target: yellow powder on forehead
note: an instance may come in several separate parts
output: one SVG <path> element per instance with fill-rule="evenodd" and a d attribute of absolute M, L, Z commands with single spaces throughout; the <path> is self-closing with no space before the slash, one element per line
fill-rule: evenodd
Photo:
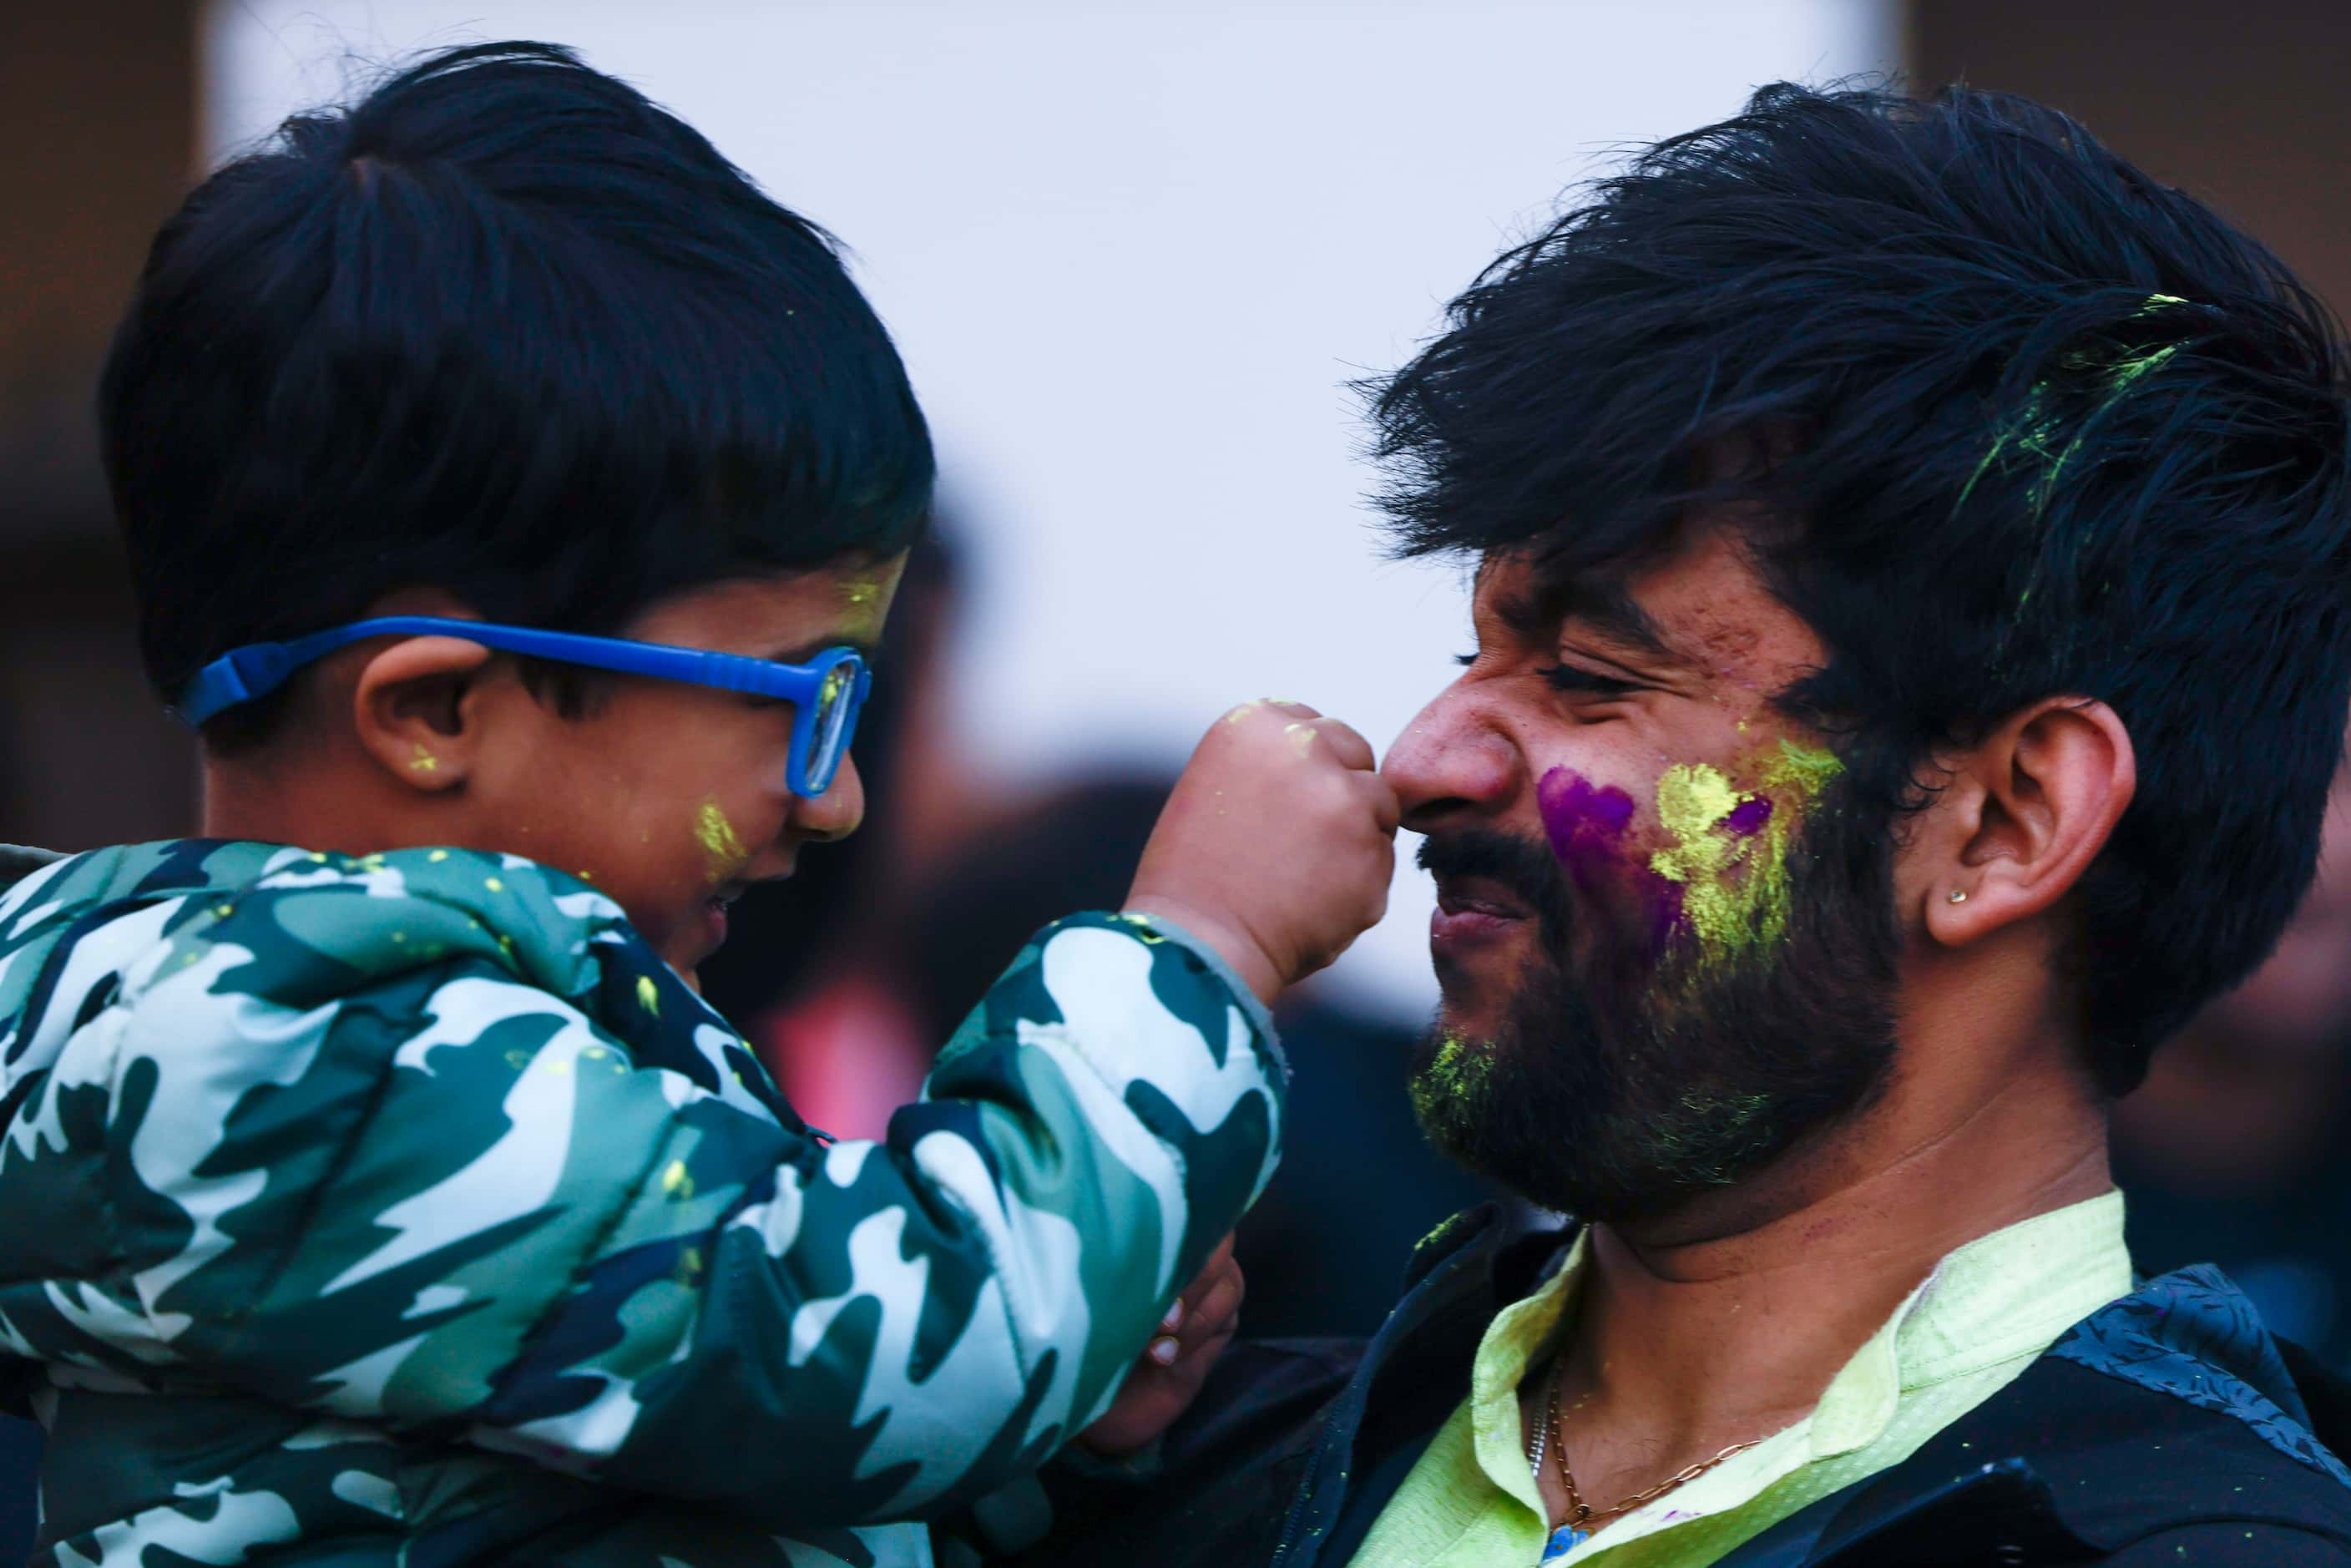
<path fill-rule="evenodd" d="M 695 822 L 695 837 L 709 859 L 708 876 L 714 884 L 721 882 L 747 858 L 733 825 L 714 797 L 705 800 L 699 808 Z"/>
<path fill-rule="evenodd" d="M 845 579 L 838 588 L 842 612 L 838 632 L 845 639 L 869 641 L 879 637 L 887 609 L 886 580 L 881 576 Z"/>

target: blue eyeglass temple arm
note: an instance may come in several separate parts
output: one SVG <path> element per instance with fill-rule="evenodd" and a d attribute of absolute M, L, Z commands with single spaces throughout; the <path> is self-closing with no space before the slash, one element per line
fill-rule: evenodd
<path fill-rule="evenodd" d="M 820 657 L 816 664 L 796 667 L 730 653 L 441 617 L 399 616 L 364 620 L 283 643 L 260 643 L 241 647 L 206 665 L 188 685 L 175 711 L 192 727 L 231 706 L 260 697 L 277 688 L 298 669 L 343 646 L 381 635 L 448 635 L 491 648 L 559 662 L 799 701 L 814 695 L 820 674 L 841 660 Z M 857 697 L 862 699 L 870 686 L 871 672 L 859 658 Z M 858 658 L 852 650 L 840 650 L 845 658 Z"/>

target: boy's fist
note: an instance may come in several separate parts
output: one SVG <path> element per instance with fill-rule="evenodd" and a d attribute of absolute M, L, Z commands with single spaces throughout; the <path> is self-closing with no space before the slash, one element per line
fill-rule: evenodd
<path fill-rule="evenodd" d="M 1357 732 L 1304 705 L 1270 700 L 1242 705 L 1218 721 L 1201 742 L 1168 801 L 1143 856 L 1126 906 L 1130 912 L 1164 915 L 1213 946 L 1267 1004 L 1290 984 L 1326 966 L 1385 912 L 1400 808 L 1393 789 L 1377 775 L 1373 749 Z"/>

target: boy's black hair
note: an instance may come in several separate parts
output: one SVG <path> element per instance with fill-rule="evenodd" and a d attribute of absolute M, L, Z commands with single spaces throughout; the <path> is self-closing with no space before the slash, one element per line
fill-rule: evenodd
<path fill-rule="evenodd" d="M 1952 88 L 1928 102 L 1881 90 L 1816 90 L 1779 83 L 1757 91 L 1740 116 L 1649 148 L 1537 238 L 1504 256 L 1451 307 L 1448 332 L 1374 389 L 1377 449 L 1395 478 L 1386 499 L 1404 553 L 1531 550 L 1546 573 L 1608 576 L 1670 549 L 1679 521 L 1709 501 L 1753 507 L 1773 587 L 1824 641 L 1828 664 L 1780 700 L 1837 735 L 1860 804 L 1894 830 L 1928 756 L 2052 695 L 2102 699 L 2126 722 L 2137 755 L 2137 796 L 2075 894 L 2083 1026 L 2098 1078 L 2114 1093 L 2139 1082 L 2152 1045 L 2265 957 L 2309 882 L 2351 695 L 2351 473 L 2341 330 L 2277 259 L 2190 197 L 2153 182 L 2064 116 L 2016 98 Z M 1763 454 L 1725 481 L 1706 467 L 1734 452 Z"/>
<path fill-rule="evenodd" d="M 104 456 L 131 562 L 149 678 L 168 703 L 203 664 L 234 647 L 352 621 L 384 592 L 414 584 L 444 588 L 492 620 L 608 633 L 664 596 L 728 577 L 897 553 L 918 531 L 935 472 L 928 434 L 894 349 L 820 229 L 768 199 L 700 135 L 630 88 L 551 45 L 509 41 L 443 51 L 388 78 L 351 107 L 289 119 L 267 145 L 214 173 L 161 230 L 105 368 L 99 399 Z M 220 715 L 204 731 L 215 750 L 266 735 L 282 704 L 270 699 Z"/>

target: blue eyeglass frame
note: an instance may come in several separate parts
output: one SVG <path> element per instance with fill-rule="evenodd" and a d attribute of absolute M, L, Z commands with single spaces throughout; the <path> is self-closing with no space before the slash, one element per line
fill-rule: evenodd
<path fill-rule="evenodd" d="M 845 646 L 828 649 L 805 664 L 787 664 L 729 653 L 630 640 L 442 617 L 394 616 L 363 620 L 282 643 L 258 643 L 239 647 L 205 665 L 187 685 L 174 712 L 193 728 L 224 710 L 274 692 L 300 667 L 344 646 L 380 635 L 441 635 L 549 661 L 645 676 L 787 701 L 795 708 L 787 784 L 793 794 L 813 800 L 828 790 L 849 747 L 872 683 L 872 672 L 857 651 Z M 844 666 L 850 673 L 837 740 L 823 756 L 816 755 L 820 694 Z"/>

